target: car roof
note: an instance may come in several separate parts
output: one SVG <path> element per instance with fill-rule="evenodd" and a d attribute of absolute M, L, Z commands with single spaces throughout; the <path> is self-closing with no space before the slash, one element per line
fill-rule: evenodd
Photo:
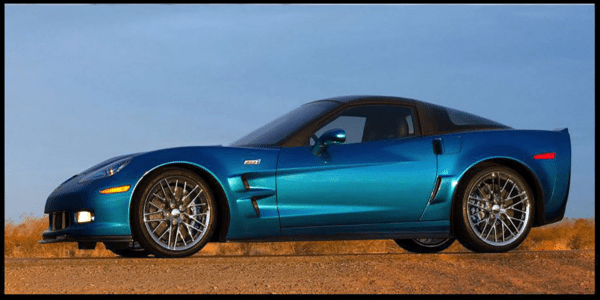
<path fill-rule="evenodd" d="M 426 104 L 424 105 L 430 104 L 426 102 L 408 98 L 392 96 L 372 95 L 351 95 L 347 96 L 334 97 L 308 102 L 311 103 L 325 101 L 331 101 L 338 102 L 342 104 L 356 104 L 379 103 L 400 104 L 421 105 Z"/>

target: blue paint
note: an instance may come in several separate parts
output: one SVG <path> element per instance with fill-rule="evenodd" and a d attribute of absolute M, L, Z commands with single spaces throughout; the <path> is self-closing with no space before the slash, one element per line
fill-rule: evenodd
<path fill-rule="evenodd" d="M 67 234 L 75 239 L 108 236 L 130 236 L 130 206 L 134 192 L 141 188 L 140 181 L 153 171 L 166 166 L 182 164 L 204 171 L 212 177 L 225 194 L 230 217 L 226 240 L 328 239 L 337 237 L 350 238 L 377 238 L 439 236 L 449 235 L 450 213 L 457 186 L 465 179 L 465 173 L 479 163 L 496 159 L 509 160 L 522 166 L 533 174 L 543 193 L 543 197 L 534 201 L 544 201 L 544 213 L 547 219 L 562 218 L 568 194 L 571 162 L 571 145 L 568 131 L 508 130 L 487 130 L 402 138 L 351 144 L 328 143 L 315 155 L 310 146 L 288 147 L 233 147 L 215 146 L 174 148 L 136 154 L 124 169 L 112 176 L 79 184 L 79 176 L 66 181 L 49 196 L 44 212 L 66 211 L 72 216 L 78 210 L 92 210 L 96 221 L 85 224 L 74 224 L 63 230 L 43 232 L 44 240 Z M 128 192 L 105 195 L 98 193 L 102 189 L 129 184 L 132 188 Z M 554 152 L 557 158 L 550 160 L 534 160 L 534 154 Z M 442 154 L 434 154 L 433 139 L 439 139 L 443 146 Z M 438 176 L 441 183 L 434 198 L 430 199 Z M 260 211 L 260 218 L 251 203 L 254 196 Z M 247 160 L 259 160 L 260 164 L 243 164 Z M 333 132 L 336 137 L 341 140 L 341 132 Z"/>

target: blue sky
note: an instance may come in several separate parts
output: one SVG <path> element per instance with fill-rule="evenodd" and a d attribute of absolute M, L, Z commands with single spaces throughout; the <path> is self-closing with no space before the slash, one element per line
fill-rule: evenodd
<path fill-rule="evenodd" d="M 73 175 L 101 161 L 117 155 L 178 146 L 228 144 L 256 128 L 306 102 L 334 96 L 364 94 L 408 97 L 467 111 L 517 128 L 550 130 L 569 127 L 572 144 L 572 181 L 566 217 L 594 217 L 595 194 L 594 7 L 588 5 L 194 5 L 5 5 L 5 218 L 17 221 L 24 216 L 42 217 L 46 198 L 56 186 Z"/>

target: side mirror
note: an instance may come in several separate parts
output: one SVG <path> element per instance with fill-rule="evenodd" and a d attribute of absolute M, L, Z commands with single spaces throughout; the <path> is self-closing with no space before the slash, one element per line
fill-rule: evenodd
<path fill-rule="evenodd" d="M 336 144 L 340 144 L 346 141 L 346 134 L 344 130 L 337 128 L 339 129 L 332 129 L 322 134 L 316 141 L 314 145 L 310 151 L 315 155 L 320 155 L 329 145 Z"/>

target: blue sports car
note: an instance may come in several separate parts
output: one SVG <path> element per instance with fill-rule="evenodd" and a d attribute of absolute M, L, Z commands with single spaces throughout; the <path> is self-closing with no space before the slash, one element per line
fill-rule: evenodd
<path fill-rule="evenodd" d="M 279 241 L 357 239 L 393 239 L 401 247 L 411 252 L 428 253 L 443 251 L 457 239 L 468 249 L 479 252 L 504 252 L 515 248 L 525 239 L 531 228 L 559 221 L 564 215 L 570 183 L 571 161 L 570 136 L 567 129 L 551 131 L 517 130 L 491 120 L 453 109 L 411 99 L 380 96 L 350 96 L 325 99 L 307 103 L 241 138 L 229 146 L 180 147 L 114 157 L 90 168 L 60 184 L 48 198 L 45 207 L 50 223 L 40 243 L 77 242 L 80 249 L 94 249 L 97 242 L 103 242 L 108 249 L 124 257 L 183 257 L 193 255 L 209 242 L 244 241 Z"/>

